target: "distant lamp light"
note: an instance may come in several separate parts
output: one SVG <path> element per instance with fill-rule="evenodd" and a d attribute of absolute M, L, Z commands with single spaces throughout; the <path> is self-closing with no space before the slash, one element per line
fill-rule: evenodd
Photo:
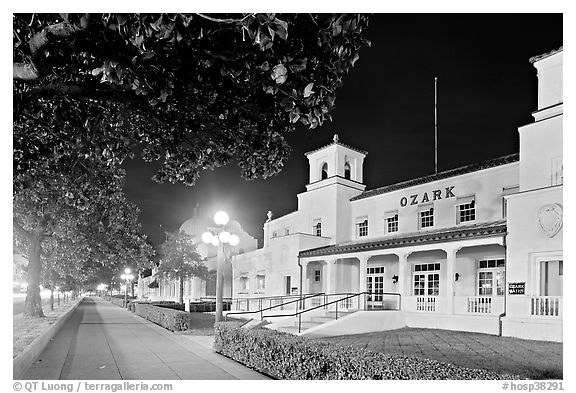
<path fill-rule="evenodd" d="M 226 231 L 222 231 L 219 235 L 218 237 L 219 237 L 220 242 L 225 243 L 229 243 L 231 234 L 230 233 Z"/>
<path fill-rule="evenodd" d="M 397 283 L 399 278 L 398 275 L 394 275 L 393 277 L 392 275 L 392 281 L 394 284 Z"/>
<path fill-rule="evenodd" d="M 217 236 L 213 236 L 211 240 L 211 244 L 214 246 L 218 246 L 219 242 L 219 240 Z"/>
<path fill-rule="evenodd" d="M 202 234 L 201 238 L 203 242 L 208 244 L 212 243 L 212 241 L 213 237 L 214 237 L 212 233 L 207 231 Z"/>
<path fill-rule="evenodd" d="M 455 273 L 455 281 L 458 281 L 460 274 L 459 273 Z"/>
<path fill-rule="evenodd" d="M 214 222 L 218 225 L 226 225 L 229 221 L 229 217 L 227 213 L 223 211 L 219 211 L 215 213 L 214 218 Z"/>
<path fill-rule="evenodd" d="M 124 272 L 126 273 L 124 274 L 130 274 L 131 273 L 131 269 L 129 268 L 125 268 Z"/>
<path fill-rule="evenodd" d="M 238 236 L 236 234 L 232 234 L 230 235 L 229 244 L 232 246 L 236 246 L 238 245 L 240 240 Z"/>

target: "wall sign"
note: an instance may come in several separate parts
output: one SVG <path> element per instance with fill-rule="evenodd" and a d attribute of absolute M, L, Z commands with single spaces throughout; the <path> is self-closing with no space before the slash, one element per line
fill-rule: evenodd
<path fill-rule="evenodd" d="M 525 293 L 525 282 L 510 282 L 508 285 L 508 293 L 511 295 L 524 295 Z"/>
<path fill-rule="evenodd" d="M 418 194 L 411 195 L 408 197 L 402 197 L 400 201 L 401 208 L 409 205 L 416 205 L 442 199 L 442 194 L 444 194 L 444 199 L 448 198 L 455 197 L 455 195 L 452 190 L 456 187 L 454 186 L 444 188 L 446 189 L 434 190 L 430 193 L 426 192 L 422 195 Z"/>

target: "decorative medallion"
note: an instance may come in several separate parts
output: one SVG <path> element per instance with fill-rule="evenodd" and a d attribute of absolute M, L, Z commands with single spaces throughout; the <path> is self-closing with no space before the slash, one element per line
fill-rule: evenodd
<path fill-rule="evenodd" d="M 538 219 L 538 225 L 540 229 L 547 237 L 552 238 L 559 232 L 562 227 L 563 223 L 563 210 L 561 204 L 547 204 L 540 208 L 537 215 Z"/>

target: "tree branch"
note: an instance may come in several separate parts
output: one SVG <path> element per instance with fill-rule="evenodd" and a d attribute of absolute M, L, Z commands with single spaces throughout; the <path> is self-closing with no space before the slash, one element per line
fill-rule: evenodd
<path fill-rule="evenodd" d="M 13 63 L 13 79 L 24 80 L 35 80 L 39 78 L 39 73 L 37 69 L 34 64 L 28 63 Z"/>
<path fill-rule="evenodd" d="M 23 228 L 16 220 L 14 217 L 13 221 L 13 225 L 15 229 L 23 235 L 26 239 L 30 240 L 31 236 L 31 233 Z"/>
<path fill-rule="evenodd" d="M 243 20 L 239 19 L 224 19 L 214 18 L 204 14 L 198 13 L 195 14 L 205 19 L 209 20 L 213 22 L 222 23 L 239 23 Z"/>
<path fill-rule="evenodd" d="M 31 63 L 13 63 L 13 79 L 26 80 L 36 80 L 41 76 L 37 64 L 37 60 L 47 45 L 55 40 L 70 37 L 86 29 L 74 25 L 66 21 L 48 26 L 32 36 L 29 41 L 29 46 L 31 59 Z"/>
<path fill-rule="evenodd" d="M 85 29 L 74 25 L 66 21 L 45 27 L 44 29 L 31 37 L 29 44 L 30 51 L 33 61 L 35 61 L 45 47 L 54 39 L 68 38 Z"/>

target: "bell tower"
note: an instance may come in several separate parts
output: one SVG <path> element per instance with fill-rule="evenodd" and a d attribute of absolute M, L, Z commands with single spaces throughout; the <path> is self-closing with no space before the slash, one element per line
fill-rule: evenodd
<path fill-rule="evenodd" d="M 363 180 L 363 161 L 367 153 L 363 151 L 353 148 L 340 142 L 338 134 L 335 134 L 332 143 L 305 154 L 309 161 L 309 183 L 306 189 L 310 190 L 313 185 L 322 181 L 322 186 L 340 179 L 348 180 L 354 183 L 362 184 Z M 323 182 L 331 178 L 332 182 Z"/>
<path fill-rule="evenodd" d="M 306 186 L 306 191 L 298 195 L 298 209 L 303 219 L 304 228 L 301 232 L 308 233 L 320 223 L 322 229 L 321 236 L 331 238 L 331 244 L 350 239 L 351 217 L 351 210 L 350 199 L 362 193 L 366 187 L 363 183 L 363 161 L 368 153 L 342 143 L 336 133 L 331 143 L 305 154 L 309 162 L 309 182 Z"/>

